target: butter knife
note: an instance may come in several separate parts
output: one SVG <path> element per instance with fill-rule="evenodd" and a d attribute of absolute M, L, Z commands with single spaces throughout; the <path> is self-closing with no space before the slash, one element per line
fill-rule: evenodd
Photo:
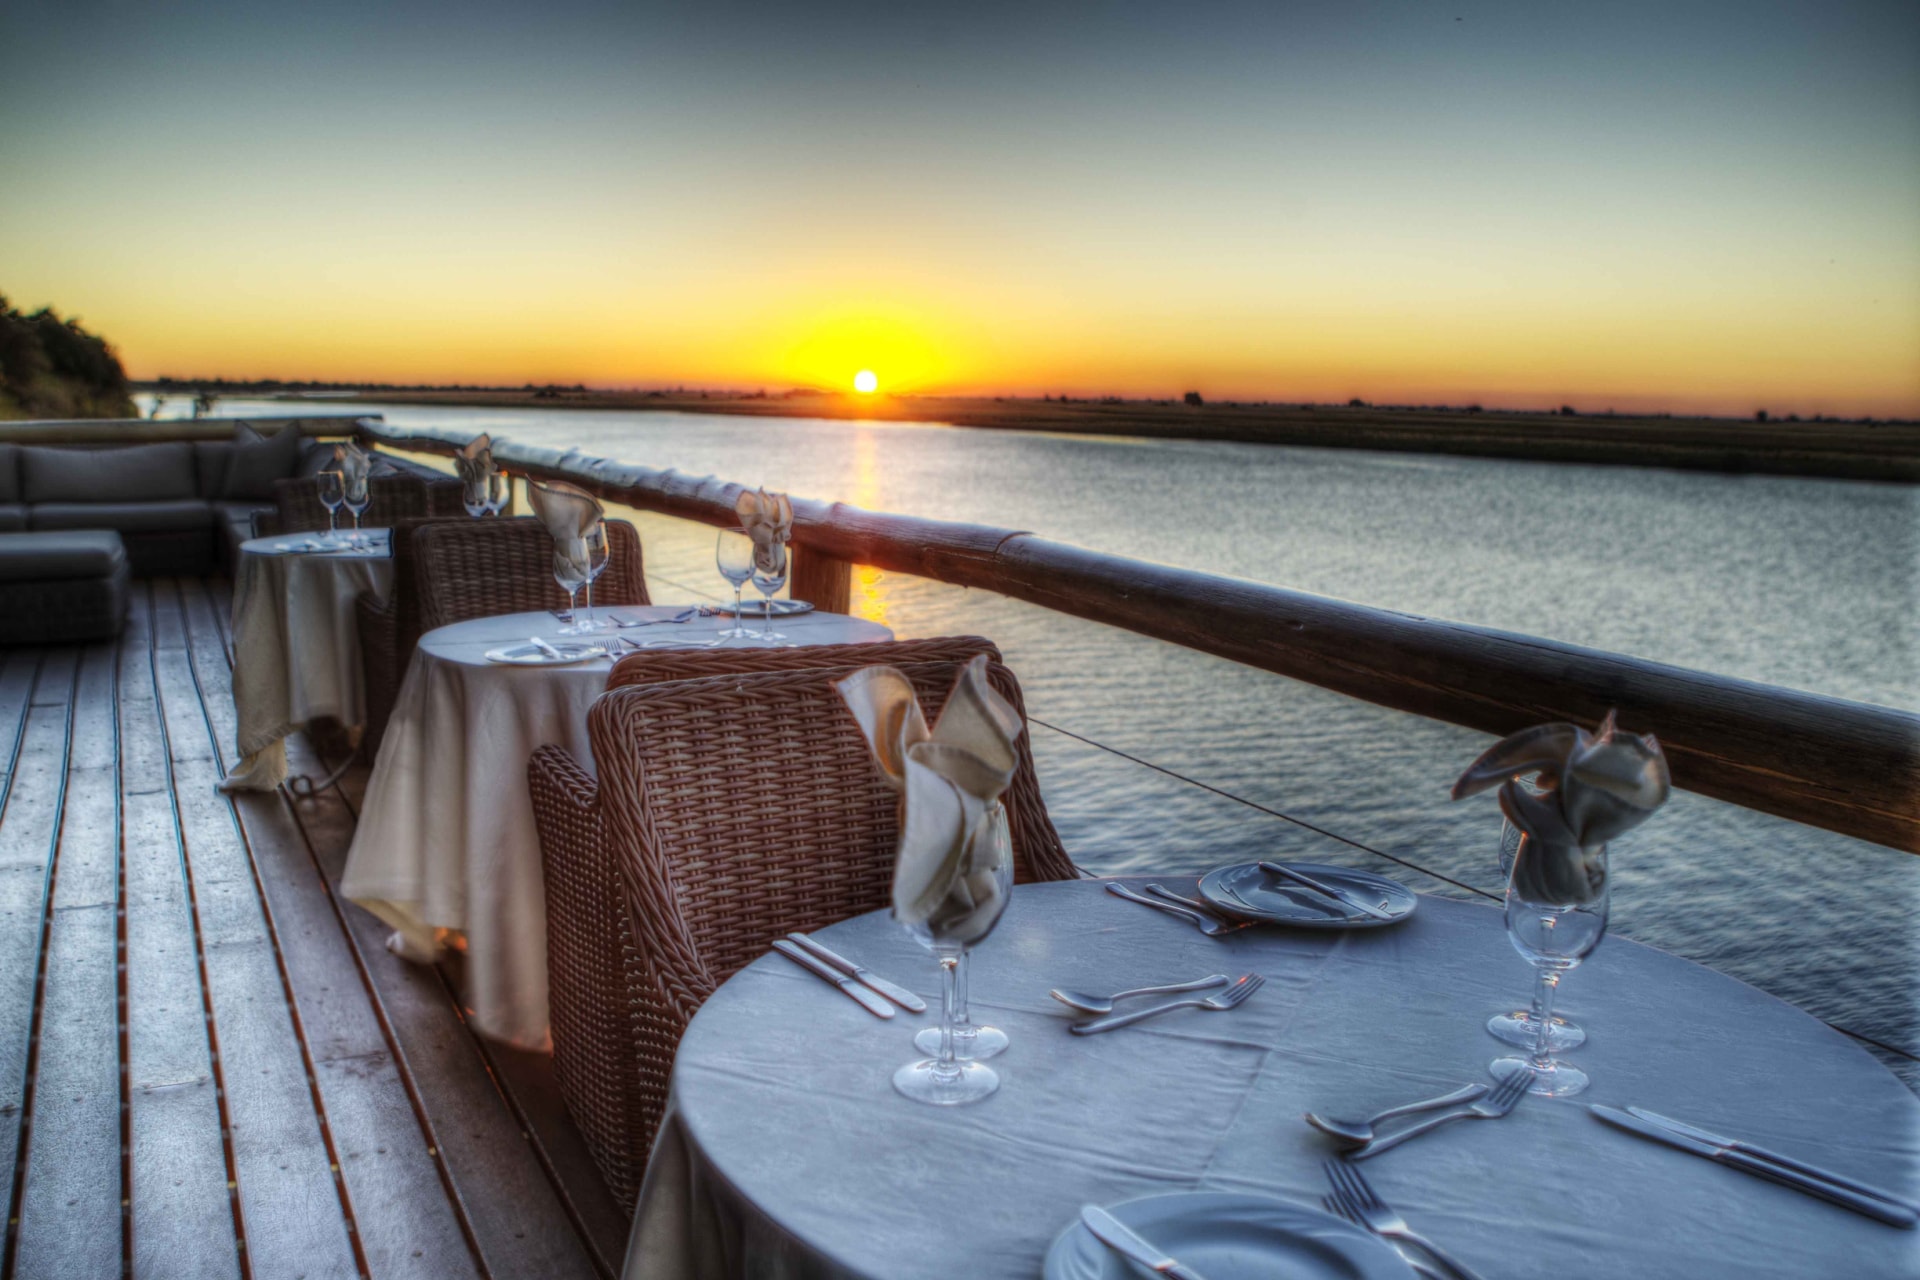
<path fill-rule="evenodd" d="M 1101 1242 L 1141 1266 L 1175 1280 L 1203 1280 L 1199 1273 L 1184 1265 L 1154 1246 L 1101 1207 L 1089 1204 L 1082 1207 L 1080 1216 L 1082 1224 Z"/>
<path fill-rule="evenodd" d="M 834 985 L 877 1017 L 890 1020 L 894 1015 L 894 1007 L 876 994 L 784 939 L 778 939 L 771 944 L 775 950 Z"/>
<path fill-rule="evenodd" d="M 1719 1147 L 1703 1142 L 1656 1123 L 1616 1109 L 1596 1104 L 1588 1107 L 1592 1114 L 1606 1123 L 1685 1151 L 1825 1200 L 1893 1226 L 1913 1228 L 1920 1215 L 1877 1198 L 1863 1196 L 1844 1187 L 1776 1165 L 1736 1149 Z"/>
<path fill-rule="evenodd" d="M 1626 1110 L 1632 1115 L 1709 1145 L 1739 1151 L 1787 1169 L 1920 1214 L 1920 1204 L 1867 1184 L 1754 1144 L 1720 1135 L 1637 1106 L 1629 1106 Z"/>
<path fill-rule="evenodd" d="M 819 959 L 858 981 L 903 1008 L 915 1013 L 926 1012 L 926 1002 L 912 992 L 877 975 L 819 943 L 805 933 L 794 932 L 787 935 L 787 939 Z"/>
<path fill-rule="evenodd" d="M 1376 919 L 1389 920 L 1394 918 L 1392 912 L 1363 901 L 1356 897 L 1276 862 L 1261 861 L 1256 864 L 1261 870 L 1299 884 L 1354 910 L 1359 911 Z"/>

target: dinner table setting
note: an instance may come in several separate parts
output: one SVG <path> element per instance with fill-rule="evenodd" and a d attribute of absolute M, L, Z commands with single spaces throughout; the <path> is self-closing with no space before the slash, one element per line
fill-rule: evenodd
<path fill-rule="evenodd" d="M 1416 893 L 1385 875 L 1336 864 L 1255 860 L 1188 875 L 1093 878 L 1013 886 L 1002 797 L 1021 720 L 987 685 L 982 659 L 961 670 L 940 716 L 929 726 L 903 673 L 873 666 L 839 682 L 848 711 L 898 800 L 899 829 L 889 907 L 781 939 L 718 987 L 686 1029 L 634 1220 L 623 1275 L 845 1277 L 1033 1276 L 1069 1280 L 1363 1277 L 1903 1275 L 1920 1265 L 1920 1100 L 1859 1046 L 1812 1016 L 1731 977 L 1607 933 L 1615 843 L 1661 809 L 1672 785 L 1659 741 L 1618 726 L 1539 725 L 1504 738 L 1459 773 L 1454 799 L 1497 792 L 1504 899 L 1500 907 Z M 1532 1003 L 1516 1009 L 1518 957 L 1535 975 Z"/>

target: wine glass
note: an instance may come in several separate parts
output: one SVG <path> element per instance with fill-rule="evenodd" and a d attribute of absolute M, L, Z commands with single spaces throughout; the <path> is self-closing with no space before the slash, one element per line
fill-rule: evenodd
<path fill-rule="evenodd" d="M 978 1061 L 993 1057 L 1008 1048 L 1009 1039 L 1005 1032 L 996 1027 L 975 1025 L 970 1020 L 969 993 L 970 953 L 962 955 L 956 979 L 956 1008 L 953 1030 L 955 1058 L 962 1061 Z M 939 1053 L 943 1030 L 938 1027 L 929 1027 L 917 1032 L 913 1042 L 916 1049 L 931 1056 Z M 1003 805 L 996 803 L 989 813 L 989 820 L 1003 825 L 1007 822 Z"/>
<path fill-rule="evenodd" d="M 328 515 L 328 526 L 324 541 L 331 544 L 338 541 L 336 525 L 338 510 L 344 498 L 344 478 L 338 470 L 320 471 L 316 477 L 318 496 Z"/>
<path fill-rule="evenodd" d="M 786 583 L 789 570 L 789 553 L 785 543 L 772 543 L 754 557 L 752 583 L 764 598 L 764 614 L 763 629 L 756 638 L 762 642 L 775 645 L 784 645 L 788 638 L 772 629 L 773 597 Z"/>
<path fill-rule="evenodd" d="M 1491 1073 L 1500 1080 L 1521 1069 L 1532 1073 L 1531 1093 L 1544 1096 L 1568 1096 L 1584 1090 L 1590 1081 L 1585 1072 L 1553 1057 L 1550 1032 L 1554 997 L 1564 975 L 1581 962 L 1603 939 L 1608 923 L 1610 889 L 1605 846 L 1593 851 L 1545 846 L 1522 832 L 1508 884 L 1505 917 L 1509 939 L 1516 950 L 1534 966 L 1537 974 L 1534 1008 L 1539 1011 L 1530 1056 L 1508 1056 L 1491 1063 Z"/>
<path fill-rule="evenodd" d="M 486 478 L 487 492 L 486 514 L 497 515 L 512 502 L 512 481 L 510 476 L 496 468 L 490 470 Z"/>
<path fill-rule="evenodd" d="M 752 636 L 743 624 L 742 588 L 754 573 L 754 545 L 750 537 L 740 530 L 723 530 L 719 533 L 716 545 L 716 562 L 719 572 L 734 587 L 736 599 L 732 626 L 719 633 L 720 640 L 745 640 Z"/>
<path fill-rule="evenodd" d="M 473 518 L 485 516 L 490 510 L 489 489 L 492 478 L 492 472 L 485 475 L 462 480 L 462 504 L 468 515 Z"/>
<path fill-rule="evenodd" d="M 590 555 L 585 538 L 583 538 L 557 542 L 552 561 L 552 572 L 557 583 L 568 595 L 568 611 L 570 620 L 575 617 L 575 599 L 579 590 L 590 578 Z M 560 634 L 579 634 L 584 628 L 571 621 L 557 628 Z"/>
<path fill-rule="evenodd" d="M 587 532 L 583 540 L 587 553 L 588 576 L 585 585 L 585 616 L 576 629 L 582 633 L 594 632 L 604 629 L 595 616 L 593 601 L 593 584 L 606 569 L 610 561 L 610 542 L 602 522 L 596 521 Z"/>
<path fill-rule="evenodd" d="M 1003 809 L 996 803 L 970 843 L 961 872 L 956 876 L 945 901 L 925 921 L 907 926 L 909 933 L 936 956 L 943 976 L 942 1023 L 937 1054 L 901 1067 L 892 1078 L 895 1089 L 911 1100 L 931 1105 L 961 1105 L 982 1100 L 997 1090 L 1000 1078 L 991 1068 L 976 1060 L 963 1060 L 957 1056 L 955 1030 L 960 962 L 969 950 L 988 936 L 1004 912 L 1013 886 L 1011 845 Z"/>
<path fill-rule="evenodd" d="M 1530 1050 L 1535 1044 L 1540 1008 L 1537 988 L 1532 1008 L 1495 1014 L 1487 1023 L 1488 1032 L 1503 1043 Z M 1549 1020 L 1548 1047 L 1551 1052 L 1560 1053 L 1579 1047 L 1587 1038 L 1585 1030 L 1561 1014 L 1556 1014 Z M 1507 821 L 1502 830 L 1500 860 L 1502 876 L 1509 876 L 1524 834 Z"/>
<path fill-rule="evenodd" d="M 361 543 L 361 516 L 369 504 L 370 499 L 367 476 L 360 474 L 345 478 L 344 491 L 344 504 L 353 516 L 353 532 L 349 541 L 356 546 Z"/>

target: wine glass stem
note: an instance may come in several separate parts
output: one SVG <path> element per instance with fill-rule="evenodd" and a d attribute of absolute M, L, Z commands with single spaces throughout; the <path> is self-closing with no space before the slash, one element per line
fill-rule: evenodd
<path fill-rule="evenodd" d="M 935 1070 L 937 1076 L 949 1078 L 958 1074 L 954 1038 L 958 990 L 959 956 L 944 955 L 939 958 L 943 973 L 943 1005 L 942 1028 L 939 1055 Z"/>
<path fill-rule="evenodd" d="M 1549 1047 L 1553 1003 L 1561 975 L 1558 969 L 1541 968 L 1538 974 L 1534 1004 L 1535 1015 L 1537 1019 L 1532 1064 L 1536 1071 L 1551 1070 L 1552 1062 Z"/>
<path fill-rule="evenodd" d="M 585 629 L 592 630 L 595 626 L 595 619 L 593 601 L 593 579 L 589 578 L 585 586 Z"/>
<path fill-rule="evenodd" d="M 337 509 L 333 508 L 328 508 L 328 540 L 331 541 L 337 536 Z"/>
<path fill-rule="evenodd" d="M 961 955 L 956 977 L 956 992 L 954 1024 L 956 1036 L 963 1037 L 971 1030 L 969 1012 L 969 1002 L 970 952 Z"/>
<path fill-rule="evenodd" d="M 568 590 L 569 598 L 568 609 L 570 626 L 577 622 L 576 605 L 578 590 L 576 586 Z"/>

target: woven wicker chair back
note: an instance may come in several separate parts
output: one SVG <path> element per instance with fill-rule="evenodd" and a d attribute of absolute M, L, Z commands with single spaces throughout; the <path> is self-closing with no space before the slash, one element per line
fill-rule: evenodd
<path fill-rule="evenodd" d="M 952 636 L 894 642 L 882 645 L 856 644 L 787 648 L 700 650 L 658 650 L 629 654 L 616 663 L 608 677 L 608 689 L 723 674 L 743 674 L 815 668 L 840 668 L 847 671 L 881 663 L 948 663 L 958 667 L 982 652 L 991 659 L 990 682 L 1026 717 L 1018 680 L 1001 662 L 1001 654 L 991 640 L 975 636 Z M 1005 798 L 1014 846 L 1016 879 L 1021 882 L 1075 878 L 1077 873 L 1049 818 L 1041 795 L 1028 734 L 1018 742 L 1018 766 Z"/>
<path fill-rule="evenodd" d="M 719 984 L 789 930 L 812 930 L 887 904 L 897 835 L 897 800 L 875 766 L 864 738 L 831 682 L 852 667 L 714 676 L 611 690 L 594 704 L 588 718 L 609 837 L 621 864 L 631 930 L 669 1005 L 687 1019 Z M 958 672 L 953 662 L 893 662 L 911 679 L 930 718 L 938 714 Z"/>
<path fill-rule="evenodd" d="M 532 516 L 433 523 L 413 533 L 421 633 L 472 618 L 565 607 L 568 599 L 552 575 L 553 543 L 543 524 Z M 648 603 L 639 535 L 629 521 L 606 520 L 611 560 L 594 587 L 595 605 L 644 605 Z"/>

